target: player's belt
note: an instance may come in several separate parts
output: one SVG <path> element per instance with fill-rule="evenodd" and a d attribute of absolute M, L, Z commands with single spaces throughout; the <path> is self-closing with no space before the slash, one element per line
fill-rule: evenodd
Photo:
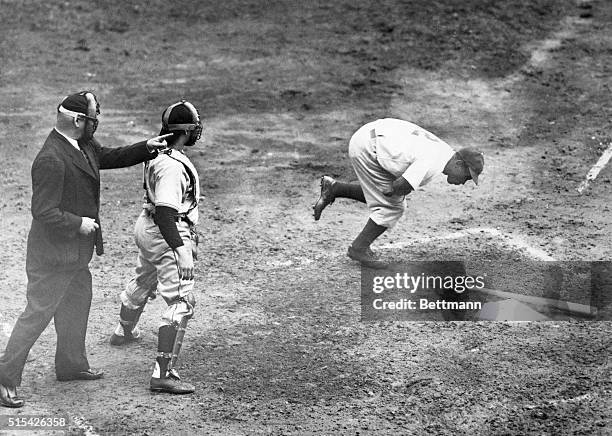
<path fill-rule="evenodd" d="M 186 222 L 189 224 L 191 224 L 191 221 L 186 217 L 188 216 L 182 215 L 176 215 L 175 217 L 175 221 L 178 222 Z"/>
<path fill-rule="evenodd" d="M 377 150 L 377 143 L 375 140 L 378 136 L 375 129 L 371 129 L 370 131 L 370 135 L 371 139 L 370 144 L 372 157 L 375 158 L 376 156 Z"/>
<path fill-rule="evenodd" d="M 373 127 L 370 131 L 370 135 L 371 139 L 376 139 L 377 137 L 381 137 L 385 135 L 379 134 L 378 135 L 376 131 Z"/>
<path fill-rule="evenodd" d="M 189 224 L 190 225 L 192 224 L 186 214 L 179 214 L 175 215 L 174 220 L 176 222 L 185 222 Z M 146 215 L 154 221 L 155 219 L 155 213 L 146 208 L 144 209 L 143 209 Z"/>

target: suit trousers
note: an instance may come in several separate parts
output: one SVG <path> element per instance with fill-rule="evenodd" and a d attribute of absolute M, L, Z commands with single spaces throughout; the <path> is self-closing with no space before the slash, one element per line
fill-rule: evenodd
<path fill-rule="evenodd" d="M 92 296 L 92 277 L 88 267 L 83 267 L 72 270 L 55 270 L 47 268 L 36 268 L 28 267 L 27 272 L 28 277 L 27 298 L 27 306 L 15 324 L 4 353 L 0 358 L 0 383 L 11 386 L 20 386 L 24 367 L 29 351 L 53 318 L 57 337 L 55 360 L 55 371 L 58 376 L 66 375 L 90 369 L 85 350 L 85 339 Z"/>

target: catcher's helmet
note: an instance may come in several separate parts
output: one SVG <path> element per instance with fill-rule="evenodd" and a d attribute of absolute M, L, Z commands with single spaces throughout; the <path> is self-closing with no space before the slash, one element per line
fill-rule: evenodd
<path fill-rule="evenodd" d="M 197 109 L 190 103 L 184 100 L 182 100 L 167 107 L 162 114 L 162 128 L 160 134 L 161 135 L 177 131 L 188 131 L 190 136 L 185 145 L 190 146 L 194 145 L 197 140 L 200 139 L 203 127 Z"/>

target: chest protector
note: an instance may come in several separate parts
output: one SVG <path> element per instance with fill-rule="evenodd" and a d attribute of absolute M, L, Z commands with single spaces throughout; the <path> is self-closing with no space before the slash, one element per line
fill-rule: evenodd
<path fill-rule="evenodd" d="M 171 149 L 166 151 L 156 159 L 172 159 L 182 164 L 188 176 L 189 180 L 188 186 L 183 194 L 180 207 L 178 211 L 178 216 L 185 218 L 193 225 L 197 224 L 198 220 L 198 206 L 200 195 L 199 177 L 197 171 L 193 165 L 183 153 Z M 156 206 L 155 191 L 151 185 L 150 171 L 151 161 L 144 162 L 143 177 L 143 187 L 145 190 L 145 203 L 143 207 L 153 213 Z"/>

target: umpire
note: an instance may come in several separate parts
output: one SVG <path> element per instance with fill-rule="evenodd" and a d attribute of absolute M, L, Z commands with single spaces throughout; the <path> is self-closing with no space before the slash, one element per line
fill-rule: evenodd
<path fill-rule="evenodd" d="M 26 270 L 28 279 L 27 292 L 27 306 L 18 319 L 0 361 L 0 405 L 8 407 L 23 407 L 24 401 L 17 396 L 16 387 L 21 385 L 23 369 L 30 349 L 53 318 L 57 335 L 55 370 L 58 381 L 100 379 L 104 374 L 90 367 L 86 356 L 85 339 L 92 294 L 92 278 L 88 265 L 93 255 L 94 245 L 99 256 L 103 253 L 102 233 L 99 220 L 100 192 L 99 170 L 131 166 L 157 156 L 157 150 L 166 146 L 161 136 L 126 147 L 110 148 L 101 146 L 93 136 L 98 124 L 99 105 L 95 94 L 85 91 L 66 97 L 58 107 L 56 124 L 33 162 L 31 171 L 33 192 L 31 210 L 33 218 L 27 245 Z"/>

